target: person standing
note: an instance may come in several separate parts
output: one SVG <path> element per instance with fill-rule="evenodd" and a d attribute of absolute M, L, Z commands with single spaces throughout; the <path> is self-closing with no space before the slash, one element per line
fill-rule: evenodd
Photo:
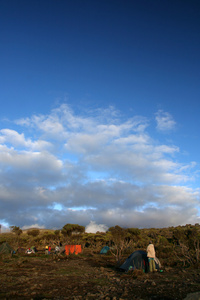
<path fill-rule="evenodd" d="M 152 272 L 156 271 L 155 263 L 154 258 L 155 260 L 155 249 L 153 244 L 152 241 L 149 241 L 149 245 L 147 247 L 147 255 L 149 264 L 149 268 L 150 272 Z"/>
<path fill-rule="evenodd" d="M 55 254 L 58 254 L 60 251 L 60 249 L 58 245 L 56 245 L 55 250 Z"/>
<path fill-rule="evenodd" d="M 48 246 L 46 246 L 45 249 L 45 255 L 48 255 Z"/>

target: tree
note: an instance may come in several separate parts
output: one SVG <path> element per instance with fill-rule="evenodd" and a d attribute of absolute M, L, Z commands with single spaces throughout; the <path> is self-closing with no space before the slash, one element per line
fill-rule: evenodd
<path fill-rule="evenodd" d="M 87 245 L 88 249 L 89 247 L 92 253 L 97 252 L 99 252 L 103 245 L 105 245 L 108 241 L 108 237 L 106 233 L 102 233 L 98 232 L 96 233 L 86 233 L 82 238 L 82 240 L 84 244 L 84 246 Z"/>
<path fill-rule="evenodd" d="M 60 235 L 60 230 L 55 230 L 54 233 L 58 238 Z"/>
<path fill-rule="evenodd" d="M 136 243 L 137 241 L 141 239 L 141 235 L 140 237 L 141 232 L 140 229 L 136 228 L 128 228 L 127 231 L 130 241 L 131 240 Z"/>
<path fill-rule="evenodd" d="M 128 228 L 127 231 L 132 235 L 130 236 L 138 238 L 140 234 L 140 229 L 136 228 Z"/>
<path fill-rule="evenodd" d="M 108 232 L 111 236 L 111 240 L 113 243 L 112 248 L 111 246 L 110 251 L 115 257 L 117 262 L 119 263 L 121 259 L 123 251 L 132 243 L 132 240 L 128 239 L 128 231 L 125 229 L 124 229 L 117 225 L 117 226 L 109 228 Z"/>
<path fill-rule="evenodd" d="M 65 236 L 72 236 L 72 234 L 80 234 L 85 232 L 85 227 L 83 226 L 81 226 L 77 224 L 67 224 L 65 225 L 64 225 L 61 231 L 61 233 Z"/>
<path fill-rule="evenodd" d="M 14 226 L 10 226 L 11 230 L 11 232 L 15 233 L 18 237 L 19 236 L 22 234 L 22 229 L 21 231 L 20 227 Z"/>
<path fill-rule="evenodd" d="M 198 267 L 200 256 L 200 231 L 195 227 L 190 226 L 186 226 L 186 228 L 179 229 L 175 229 L 174 232 L 174 239 L 177 240 L 176 245 L 174 245 L 174 252 L 177 258 L 185 265 L 186 263 L 190 265 L 197 265 Z"/>

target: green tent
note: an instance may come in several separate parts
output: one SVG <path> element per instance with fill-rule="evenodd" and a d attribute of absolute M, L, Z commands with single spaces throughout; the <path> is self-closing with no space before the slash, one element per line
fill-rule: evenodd
<path fill-rule="evenodd" d="M 0 254 L 9 254 L 10 252 L 10 254 L 14 252 L 14 249 L 6 242 L 4 242 L 0 247 Z"/>
<path fill-rule="evenodd" d="M 109 246 L 105 246 L 101 249 L 100 254 L 106 254 L 110 249 L 110 247 Z"/>

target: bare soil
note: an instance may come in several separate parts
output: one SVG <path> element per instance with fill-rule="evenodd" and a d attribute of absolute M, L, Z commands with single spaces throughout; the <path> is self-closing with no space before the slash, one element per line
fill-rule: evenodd
<path fill-rule="evenodd" d="M 191 269 L 169 268 L 163 269 L 163 272 L 147 273 L 147 274 L 137 270 L 130 273 L 120 272 L 112 256 L 102 255 L 85 255 L 56 256 L 52 255 L 46 256 L 42 254 L 21 255 L 17 254 L 12 257 L 8 256 L 2 257 L 0 261 L 0 299 L 31 299 L 35 300 L 44 299 L 89 299 L 123 300 L 130 299 L 167 300 L 184 299 L 190 293 L 200 292 L 200 269 Z"/>

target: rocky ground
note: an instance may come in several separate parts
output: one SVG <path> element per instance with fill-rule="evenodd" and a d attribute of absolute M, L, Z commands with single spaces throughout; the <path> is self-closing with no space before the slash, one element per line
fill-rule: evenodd
<path fill-rule="evenodd" d="M 200 299 L 199 293 L 197 298 L 195 298 L 195 294 L 190 298 L 189 293 L 200 292 L 200 269 L 163 268 L 163 272 L 158 272 L 151 274 L 145 274 L 139 271 L 128 273 L 121 272 L 115 267 L 115 262 L 111 256 L 92 255 L 84 256 L 80 255 L 76 256 L 72 255 L 68 257 L 64 256 L 60 257 L 30 254 L 32 255 L 18 255 L 3 257 L 0 261 L 0 299 L 58 299 L 71 299 L 75 300 L 82 299 L 104 299 L 108 300 L 145 299 L 163 299 L 167 300 L 184 299 L 189 295 L 187 299 L 196 299 Z"/>

